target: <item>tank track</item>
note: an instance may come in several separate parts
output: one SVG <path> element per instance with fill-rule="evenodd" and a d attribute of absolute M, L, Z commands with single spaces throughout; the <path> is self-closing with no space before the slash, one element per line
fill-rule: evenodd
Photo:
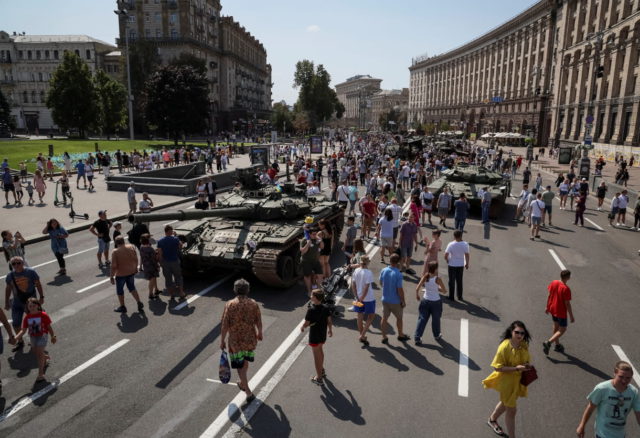
<path fill-rule="evenodd" d="M 298 239 L 293 239 L 289 246 L 282 248 L 259 248 L 254 254 L 252 265 L 252 271 L 259 280 L 266 285 L 277 288 L 286 288 L 290 287 L 298 281 L 298 278 L 294 278 L 292 281 L 286 282 L 282 280 L 278 274 L 278 260 L 281 255 L 287 252 L 293 245 L 298 244 Z M 299 261 L 295 260 L 293 261 L 296 263 Z"/>

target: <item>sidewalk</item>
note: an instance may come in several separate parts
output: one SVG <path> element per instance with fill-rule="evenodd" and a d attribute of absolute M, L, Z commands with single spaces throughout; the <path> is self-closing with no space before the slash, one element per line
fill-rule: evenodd
<path fill-rule="evenodd" d="M 56 188 L 56 180 L 60 177 L 55 177 L 53 182 L 47 180 L 47 186 L 43 204 L 39 204 L 37 193 L 34 192 L 35 205 L 28 206 L 28 195 L 24 189 L 23 206 L 17 206 L 13 204 L 6 206 L 3 198 L 1 202 L 3 206 L 0 210 L 0 226 L 1 230 L 19 231 L 29 243 L 45 240 L 49 237 L 41 233 L 49 219 L 56 218 L 67 231 L 71 232 L 86 229 L 96 220 L 98 211 L 106 208 L 109 220 L 123 220 L 129 210 L 126 192 L 108 191 L 106 182 L 103 175 L 96 173 L 93 180 L 95 188 L 94 192 L 88 192 L 80 181 L 80 190 L 76 189 L 76 176 L 72 175 L 70 179 L 71 192 L 74 198 L 73 209 L 77 214 L 89 214 L 89 219 L 79 218 L 72 220 L 69 216 L 70 204 L 54 206 L 54 200 Z M 193 197 L 184 197 L 165 195 L 151 195 L 154 205 L 153 211 L 195 199 L 195 193 Z M 249 154 L 235 155 L 227 167 L 227 171 L 232 171 L 239 167 L 246 167 L 250 165 Z M 62 203 L 62 194 L 58 189 L 58 200 Z M 142 197 L 142 193 L 137 193 L 137 198 L 138 203 Z M 13 202 L 13 197 L 9 193 L 9 201 Z M 112 169 L 112 174 L 117 174 L 117 169 Z"/>

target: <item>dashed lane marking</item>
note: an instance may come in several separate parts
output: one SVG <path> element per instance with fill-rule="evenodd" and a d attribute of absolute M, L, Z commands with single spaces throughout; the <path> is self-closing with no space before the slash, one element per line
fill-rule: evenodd
<path fill-rule="evenodd" d="M 229 274 L 206 288 L 193 295 L 185 301 L 175 306 L 174 310 L 180 310 L 199 298 L 205 295 L 231 278 L 236 273 L 234 272 Z"/>
<path fill-rule="evenodd" d="M 559 257 L 553 249 L 548 249 L 549 252 L 556 262 L 560 268 L 562 270 L 566 270 L 566 268 L 564 264 L 562 262 Z"/>
<path fill-rule="evenodd" d="M 597 229 L 600 231 L 604 231 L 604 229 L 594 222 L 588 218 L 585 217 L 584 219 L 592 225 Z"/>
<path fill-rule="evenodd" d="M 75 292 L 79 294 L 91 289 L 95 287 L 105 283 L 109 281 L 110 279 L 111 278 L 107 278 L 88 286 L 77 291 Z"/>
<path fill-rule="evenodd" d="M 459 365 L 458 395 L 462 397 L 468 397 L 469 383 L 469 359 L 468 355 L 469 345 L 469 320 L 463 317 L 460 321 L 460 342 Z"/>

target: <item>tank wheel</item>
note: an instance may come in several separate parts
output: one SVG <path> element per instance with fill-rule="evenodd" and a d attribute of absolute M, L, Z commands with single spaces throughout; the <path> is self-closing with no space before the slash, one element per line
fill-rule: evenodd
<path fill-rule="evenodd" d="M 277 272 L 282 282 L 284 287 L 289 287 L 293 285 L 297 280 L 297 267 L 293 257 L 288 255 L 282 255 L 278 261 Z"/>

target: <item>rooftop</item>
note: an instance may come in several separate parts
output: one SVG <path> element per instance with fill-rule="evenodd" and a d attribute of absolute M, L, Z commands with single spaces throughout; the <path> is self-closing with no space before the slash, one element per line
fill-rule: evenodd
<path fill-rule="evenodd" d="M 96 43 L 108 46 L 114 46 L 111 44 L 91 37 L 86 35 L 16 35 L 11 38 L 17 43 L 49 43 L 53 42 L 64 43 Z"/>

